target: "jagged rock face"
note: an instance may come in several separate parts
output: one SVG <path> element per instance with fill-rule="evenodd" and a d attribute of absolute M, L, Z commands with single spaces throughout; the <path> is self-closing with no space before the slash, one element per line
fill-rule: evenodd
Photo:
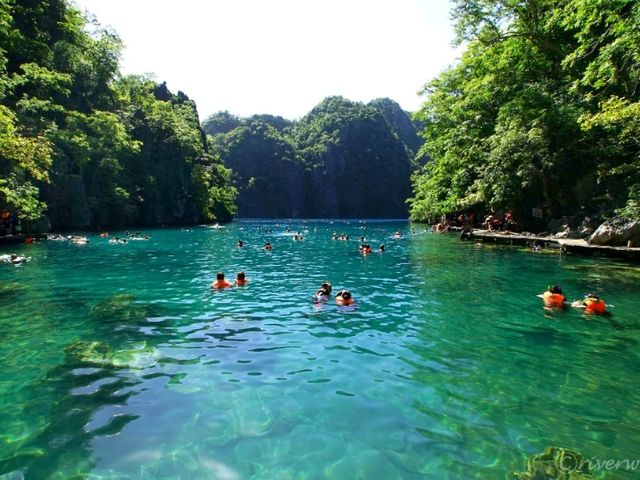
<path fill-rule="evenodd" d="M 238 213 L 240 217 L 280 218 L 301 217 L 304 200 L 303 187 L 304 179 L 302 162 L 297 156 L 292 146 L 283 139 L 272 126 L 258 121 L 254 121 L 233 131 L 225 144 L 223 158 L 226 166 L 234 170 L 233 180 L 239 194 L 237 199 Z"/>
<path fill-rule="evenodd" d="M 216 133 L 238 121 L 240 126 L 226 133 L 217 133 L 212 138 L 213 147 L 218 151 L 225 165 L 234 171 L 234 184 L 238 189 L 238 217 L 377 218 L 406 218 L 408 213 L 405 201 L 411 194 L 410 176 L 413 157 L 412 149 L 421 143 L 408 116 L 396 103 L 386 99 L 378 100 L 375 108 L 339 97 L 329 97 L 298 122 L 287 122 L 280 118 L 266 115 L 254 116 L 246 120 L 235 119 L 224 112 L 211 116 L 205 123 L 205 128 Z M 401 140 L 403 136 L 413 143 L 409 146 Z"/>
<path fill-rule="evenodd" d="M 640 234 L 640 223 L 624 218 L 616 218 L 600 225 L 589 239 L 589 243 L 597 245 L 625 246 L 629 240 L 635 241 Z"/>
<path fill-rule="evenodd" d="M 412 155 L 416 154 L 425 141 L 418 135 L 418 127 L 411 119 L 407 113 L 402 109 L 398 103 L 386 98 L 372 100 L 368 105 L 376 109 L 381 113 L 392 130 L 405 145 L 409 148 Z"/>
<path fill-rule="evenodd" d="M 54 228 L 59 229 L 77 229 L 86 228 L 90 226 L 92 222 L 92 217 L 88 202 L 84 184 L 82 178 L 78 175 L 66 174 L 68 175 L 62 175 L 55 179 L 54 183 L 43 192 L 49 206 L 48 213 L 49 220 Z"/>
<path fill-rule="evenodd" d="M 329 147 L 316 164 L 316 173 L 311 182 L 309 209 L 308 214 L 313 217 L 374 218 L 403 218 L 407 216 L 407 208 L 404 200 L 410 195 L 410 165 L 402 143 L 390 132 L 382 119 L 378 117 L 373 119 L 364 119 L 349 123 L 340 131 L 340 141 Z M 319 179 L 322 183 L 316 184 Z"/>

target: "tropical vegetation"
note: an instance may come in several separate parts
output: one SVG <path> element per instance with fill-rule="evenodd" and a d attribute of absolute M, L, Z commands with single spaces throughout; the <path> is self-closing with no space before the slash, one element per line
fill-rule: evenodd
<path fill-rule="evenodd" d="M 65 0 L 43 0 L 36 2 L 0 0 L 0 208 L 17 213 L 22 219 L 48 223 L 57 228 L 174 224 L 230 219 L 234 213 L 235 192 L 229 183 L 230 173 L 210 151 L 200 125 L 195 103 L 182 93 L 172 94 L 166 86 L 144 76 L 122 76 L 118 65 L 122 44 L 117 35 L 84 15 Z"/>
<path fill-rule="evenodd" d="M 618 213 L 640 220 L 640 3 L 634 0 L 455 0 L 453 12 L 458 44 L 465 47 L 461 60 L 424 87 L 426 101 L 416 117 L 424 123 L 425 142 L 421 151 L 432 159 L 414 176 L 410 213 L 414 220 L 427 220 L 457 212 L 512 210 L 525 219 L 538 210 L 547 218 L 565 215 L 604 215 Z"/>

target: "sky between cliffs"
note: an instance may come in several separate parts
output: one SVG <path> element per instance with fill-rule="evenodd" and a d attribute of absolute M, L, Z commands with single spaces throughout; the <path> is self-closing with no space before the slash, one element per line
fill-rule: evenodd
<path fill-rule="evenodd" d="M 416 94 L 421 87 L 454 61 L 460 53 L 451 46 L 453 30 L 449 16 L 450 0 L 125 0 L 73 0 L 79 8 L 93 14 L 102 25 L 111 26 L 126 44 L 120 67 L 125 74 L 153 73 L 156 80 L 165 82 L 174 93 L 180 90 L 196 101 L 201 119 L 223 109 L 240 116 L 268 113 L 292 119 L 301 117 L 328 95 L 341 95 L 352 100 L 367 102 L 375 98 L 388 97 L 398 102 L 405 110 L 416 111 L 424 100 Z"/>

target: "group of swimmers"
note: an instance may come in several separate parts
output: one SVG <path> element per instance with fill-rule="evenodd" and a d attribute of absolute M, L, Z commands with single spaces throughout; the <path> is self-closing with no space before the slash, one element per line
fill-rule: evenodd
<path fill-rule="evenodd" d="M 218 290 L 228 288 L 234 285 L 237 286 L 243 286 L 248 283 L 245 272 L 242 271 L 237 273 L 236 279 L 233 285 L 229 281 L 225 279 L 225 274 L 222 272 L 218 272 L 216 275 L 216 280 L 211 284 L 211 288 Z"/>
<path fill-rule="evenodd" d="M 332 240 L 339 240 L 346 241 L 350 240 L 350 236 L 348 235 L 343 233 L 339 235 L 334 231 L 333 235 L 332 236 Z"/>
<path fill-rule="evenodd" d="M 112 244 L 126 244 L 130 240 L 148 240 L 151 238 L 146 234 L 141 234 L 140 230 L 133 234 L 128 231 L 125 231 L 124 236 L 126 237 L 122 238 L 117 236 L 110 238 L 108 232 L 102 232 L 99 237 L 105 238 L 109 238 L 109 243 Z"/>
<path fill-rule="evenodd" d="M 547 288 L 549 289 L 539 296 L 541 296 L 543 300 L 545 308 L 550 308 L 561 309 L 568 305 L 575 308 L 583 309 L 584 313 L 589 314 L 607 314 L 605 301 L 593 293 L 587 294 L 583 300 L 576 300 L 570 303 L 566 301 L 566 296 L 559 285 L 554 285 Z"/>
<path fill-rule="evenodd" d="M 321 287 L 317 291 L 313 297 L 314 304 L 327 302 L 331 298 L 332 288 L 332 284 L 328 282 L 324 282 Z M 352 295 L 351 292 L 345 289 L 341 289 L 335 296 L 335 301 L 338 306 L 350 306 L 354 304 L 355 300 Z"/>
<path fill-rule="evenodd" d="M 8 254 L 0 255 L 0 262 L 4 263 L 8 263 L 16 265 L 26 262 L 30 260 L 30 257 L 22 256 L 16 255 L 18 254 L 12 253 L 14 254 Z"/>
<path fill-rule="evenodd" d="M 232 287 L 233 286 L 245 286 L 248 282 L 245 272 L 242 271 L 237 273 L 236 279 L 233 284 L 226 279 L 224 272 L 218 272 L 216 275 L 216 280 L 211 284 L 211 288 L 215 290 L 220 290 Z M 314 303 L 322 303 L 326 302 L 330 299 L 332 291 L 332 284 L 328 282 L 324 282 L 313 297 Z M 349 306 L 354 304 L 355 300 L 350 291 L 343 289 L 336 294 L 335 301 L 338 306 Z"/>

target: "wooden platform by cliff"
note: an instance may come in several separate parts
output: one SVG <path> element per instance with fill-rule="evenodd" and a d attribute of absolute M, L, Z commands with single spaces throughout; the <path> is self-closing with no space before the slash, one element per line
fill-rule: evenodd
<path fill-rule="evenodd" d="M 484 230 L 473 230 L 471 234 L 471 240 L 480 240 L 487 243 L 492 242 L 497 244 L 530 246 L 535 243 L 539 244 L 543 248 L 558 248 L 561 252 L 568 253 L 573 253 L 583 255 L 600 255 L 609 257 L 622 258 L 632 260 L 640 260 L 640 248 L 632 247 L 620 247 L 593 245 L 584 240 L 578 239 L 561 239 L 550 237 L 542 237 L 531 235 L 525 235 L 514 233 L 496 232 Z"/>

